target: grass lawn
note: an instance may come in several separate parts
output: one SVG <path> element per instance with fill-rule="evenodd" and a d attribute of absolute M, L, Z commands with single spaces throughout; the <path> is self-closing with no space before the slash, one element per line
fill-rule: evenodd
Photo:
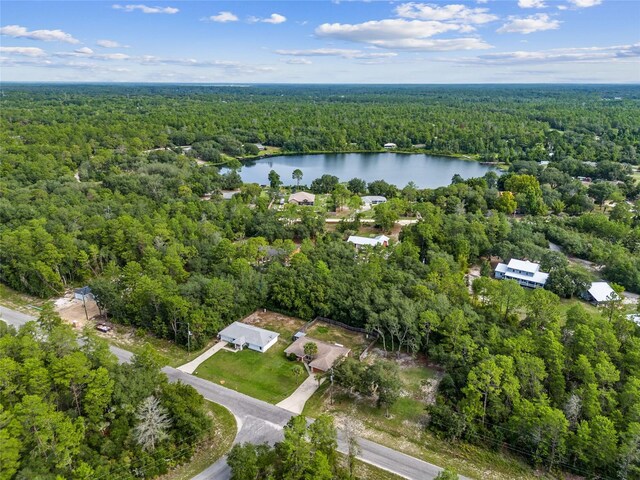
<path fill-rule="evenodd" d="M 234 416 L 225 408 L 212 402 L 206 402 L 208 410 L 213 419 L 213 427 L 209 436 L 200 444 L 189 463 L 179 466 L 160 478 L 160 480 L 188 480 L 201 472 L 220 458 L 229 451 L 235 438 L 237 431 L 237 426 Z"/>
<path fill-rule="evenodd" d="M 277 343 L 266 352 L 262 353 L 247 349 L 238 352 L 220 351 L 200 365 L 194 373 L 197 376 L 259 399 L 275 404 L 292 394 L 307 376 L 306 373 L 295 375 L 291 368 L 298 363 L 290 361 L 285 357 L 284 350 L 289 344 L 290 336 L 280 337 Z"/>
<path fill-rule="evenodd" d="M 188 351 L 188 350 L 166 339 L 161 339 L 147 333 L 137 335 L 135 328 L 114 324 L 114 328 L 112 332 L 107 334 L 96 332 L 99 336 L 111 344 L 134 353 L 140 353 L 146 344 L 150 344 L 158 355 L 160 361 L 163 366 L 177 367 L 186 363 L 194 359 L 218 341 L 214 339 L 201 349 Z"/>
<path fill-rule="evenodd" d="M 405 478 L 359 460 L 356 460 L 355 477 L 359 480 L 401 480 Z"/>
<path fill-rule="evenodd" d="M 8 308 L 13 309 L 28 314 L 36 316 L 38 315 L 38 308 L 44 304 L 46 300 L 41 299 L 18 292 L 3 284 L 0 284 L 0 304 Z"/>

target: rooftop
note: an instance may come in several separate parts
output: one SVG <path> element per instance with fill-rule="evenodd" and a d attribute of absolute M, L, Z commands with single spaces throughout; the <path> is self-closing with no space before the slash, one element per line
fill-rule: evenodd
<path fill-rule="evenodd" d="M 285 349 L 285 354 L 294 354 L 300 358 L 305 357 L 304 349 L 304 345 L 311 342 L 316 343 L 318 347 L 318 351 L 314 358 L 309 364 L 309 367 L 324 371 L 329 370 L 335 363 L 339 359 L 349 354 L 350 350 L 348 348 L 316 340 L 307 336 L 302 336 Z"/>
<path fill-rule="evenodd" d="M 314 202 L 315 200 L 315 195 L 307 192 L 300 191 L 292 194 L 289 197 L 289 202 Z"/>
<path fill-rule="evenodd" d="M 239 322 L 234 322 L 218 333 L 219 335 L 234 338 L 236 343 L 248 343 L 253 345 L 264 346 L 280 335 L 278 333 L 250 325 Z"/>
<path fill-rule="evenodd" d="M 539 271 L 540 267 L 539 263 L 530 262 L 525 260 L 511 259 L 508 264 L 508 268 L 527 272 L 531 273 L 535 273 Z"/>
<path fill-rule="evenodd" d="M 618 299 L 619 297 L 607 282 L 593 282 L 588 290 L 589 294 L 593 297 L 596 302 L 604 302 L 609 300 Z"/>
<path fill-rule="evenodd" d="M 374 238 L 356 236 L 350 235 L 347 241 L 356 245 L 360 245 L 377 246 L 389 241 L 389 237 L 383 235 L 379 235 Z"/>

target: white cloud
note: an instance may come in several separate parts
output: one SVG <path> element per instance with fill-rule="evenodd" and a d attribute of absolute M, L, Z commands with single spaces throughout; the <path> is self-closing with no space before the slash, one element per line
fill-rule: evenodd
<path fill-rule="evenodd" d="M 599 5 L 602 3 L 602 0 L 568 0 L 569 2 L 579 8 L 587 8 Z"/>
<path fill-rule="evenodd" d="M 553 19 L 547 14 L 540 14 L 542 13 L 524 17 L 516 17 L 512 16 L 508 17 L 508 22 L 497 30 L 498 33 L 514 33 L 529 34 L 539 31 L 554 30 L 559 28 L 561 23 L 559 20 Z"/>
<path fill-rule="evenodd" d="M 275 53 L 287 56 L 336 56 L 348 59 L 371 59 L 395 57 L 399 54 L 392 52 L 363 52 L 362 50 L 352 49 L 326 48 L 318 48 L 320 49 L 302 50 L 276 50 Z"/>
<path fill-rule="evenodd" d="M 398 49 L 422 51 L 447 51 L 461 49 L 461 50 L 490 48 L 491 46 L 482 40 L 474 37 L 432 40 L 428 37 L 447 32 L 468 32 L 467 26 L 437 21 L 431 21 L 396 19 L 385 19 L 387 20 L 365 22 L 360 24 L 323 24 L 316 28 L 315 32 L 318 36 L 369 44 L 382 48 Z"/>
<path fill-rule="evenodd" d="M 500 65 L 523 64 L 568 63 L 584 63 L 626 61 L 640 59 L 640 43 L 635 44 L 600 47 L 567 48 L 538 51 L 519 51 L 488 54 L 470 58 L 442 59 L 441 61 L 466 64 Z"/>
<path fill-rule="evenodd" d="M 269 17 L 263 18 L 252 16 L 247 19 L 251 23 L 261 23 L 280 24 L 286 22 L 287 18 L 280 14 L 276 13 L 272 13 Z"/>
<path fill-rule="evenodd" d="M 400 17 L 421 20 L 452 21 L 460 23 L 481 24 L 487 23 L 499 19 L 496 15 L 490 14 L 488 8 L 470 8 L 464 5 L 457 4 L 445 5 L 441 6 L 430 4 L 410 2 L 399 5 L 395 10 L 396 14 Z"/>
<path fill-rule="evenodd" d="M 70 52 L 57 52 L 53 54 L 56 57 L 75 57 L 88 59 L 103 60 L 111 60 L 116 61 L 123 60 L 127 60 L 131 58 L 130 56 L 122 53 L 118 53 L 100 54 L 96 53 L 91 49 L 87 47 L 83 47 Z"/>
<path fill-rule="evenodd" d="M 9 25 L 4 27 L 0 28 L 0 34 L 9 36 L 15 38 L 26 38 L 36 40 L 51 42 L 55 41 L 74 44 L 81 43 L 71 35 L 58 29 L 54 30 L 38 30 L 28 31 L 27 28 L 17 25 Z"/>
<path fill-rule="evenodd" d="M 99 46 L 103 48 L 128 48 L 128 46 L 127 45 L 123 45 L 116 41 L 109 40 L 103 39 L 104 40 L 99 40 L 95 43 Z"/>
<path fill-rule="evenodd" d="M 214 15 L 206 18 L 203 20 L 220 23 L 234 22 L 238 21 L 238 17 L 231 12 L 227 11 L 219 11 L 218 15 Z"/>
<path fill-rule="evenodd" d="M 124 5 L 114 4 L 112 7 L 113 9 L 122 10 L 126 12 L 133 12 L 138 10 L 146 14 L 175 14 L 179 12 L 178 8 L 171 7 L 149 6 L 141 4 L 134 4 Z"/>
<path fill-rule="evenodd" d="M 286 61 L 287 64 L 309 65 L 313 63 L 309 60 L 305 58 L 291 58 Z"/>
<path fill-rule="evenodd" d="M 0 53 L 4 54 L 25 56 L 30 57 L 42 57 L 47 55 L 42 49 L 35 47 L 12 47 L 0 46 Z"/>
<path fill-rule="evenodd" d="M 547 6 L 544 1 L 545 0 L 518 0 L 518 6 L 525 9 L 530 8 L 546 8 Z"/>
<path fill-rule="evenodd" d="M 89 55 L 94 53 L 92 49 L 87 47 L 82 47 L 73 51 L 76 53 L 81 54 L 85 54 Z"/>

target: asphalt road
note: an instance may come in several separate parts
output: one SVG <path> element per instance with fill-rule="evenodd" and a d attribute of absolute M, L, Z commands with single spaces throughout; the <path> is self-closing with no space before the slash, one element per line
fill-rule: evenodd
<path fill-rule="evenodd" d="M 283 426 L 291 419 L 292 413 L 281 408 L 170 367 L 162 368 L 171 381 L 181 381 L 192 386 L 207 399 L 225 407 L 235 416 L 238 426 L 238 433 L 234 442 L 275 443 L 283 438 Z M 361 452 L 358 459 L 412 480 L 430 480 L 436 477 L 442 469 L 436 466 L 366 439 L 360 438 L 358 440 Z M 191 480 L 229 480 L 231 472 L 224 457 Z M 0 318 L 7 323 L 18 327 L 35 318 L 0 306 Z M 121 362 L 128 362 L 134 354 L 125 350 L 111 346 L 111 350 Z M 343 453 L 348 453 L 344 432 L 338 431 L 338 450 Z"/>

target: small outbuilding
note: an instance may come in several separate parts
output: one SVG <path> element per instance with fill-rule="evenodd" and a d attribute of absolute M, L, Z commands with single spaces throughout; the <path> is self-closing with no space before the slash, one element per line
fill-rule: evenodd
<path fill-rule="evenodd" d="M 301 336 L 288 347 L 284 350 L 286 355 L 294 354 L 300 361 L 308 361 L 309 366 L 313 372 L 326 372 L 340 359 L 349 355 L 351 350 L 345 347 L 316 340 L 307 336 Z M 304 351 L 304 346 L 308 343 L 316 343 L 318 352 L 312 358 L 308 358 Z"/>
<path fill-rule="evenodd" d="M 379 235 L 373 238 L 357 236 L 352 235 L 348 238 L 347 242 L 352 243 L 358 248 L 365 246 L 371 246 L 373 247 L 378 246 L 382 246 L 387 247 L 389 242 L 390 238 L 384 235 Z"/>
<path fill-rule="evenodd" d="M 307 192 L 300 191 L 292 194 L 289 197 L 289 203 L 293 203 L 302 206 L 313 206 L 315 202 L 315 195 Z"/>
<path fill-rule="evenodd" d="M 391 143 L 391 142 L 389 143 L 385 143 L 384 146 L 385 149 L 393 149 L 397 148 L 397 145 L 395 143 Z"/>
<path fill-rule="evenodd" d="M 250 325 L 239 322 L 235 322 L 219 332 L 218 337 L 221 340 L 233 345 L 236 350 L 242 350 L 246 347 L 253 350 L 263 353 L 276 343 L 279 335 L 278 333 Z"/>
<path fill-rule="evenodd" d="M 93 295 L 89 286 L 83 286 L 85 287 L 75 289 L 74 292 L 74 299 L 80 300 L 84 302 L 84 301 L 89 300 L 93 300 Z"/>
<path fill-rule="evenodd" d="M 605 303 L 611 301 L 615 301 L 620 300 L 619 296 L 611 287 L 607 282 L 593 282 L 588 290 L 584 293 L 583 298 L 593 304 L 597 306 Z"/>

